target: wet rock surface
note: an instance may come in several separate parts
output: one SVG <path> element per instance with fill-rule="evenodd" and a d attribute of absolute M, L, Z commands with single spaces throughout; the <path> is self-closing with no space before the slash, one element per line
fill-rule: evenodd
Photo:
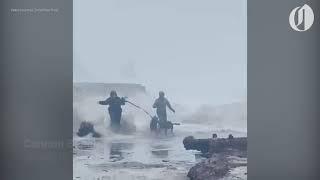
<path fill-rule="evenodd" d="M 203 125 L 196 126 L 198 131 L 194 131 L 195 125 L 184 124 L 175 129 L 174 134 L 169 133 L 168 137 L 163 134 L 158 136 L 151 134 L 147 128 L 144 132 L 139 130 L 132 134 L 121 134 L 110 131 L 103 133 L 101 138 L 93 138 L 91 134 L 80 138 L 77 134 L 78 127 L 74 133 L 73 154 L 73 163 L 74 175 L 73 179 L 80 180 L 95 179 L 93 180 L 110 179 L 114 180 L 133 179 L 158 180 L 191 180 L 187 175 L 190 169 L 203 161 L 207 160 L 200 151 L 186 151 L 182 143 L 183 139 L 188 135 L 205 138 L 211 136 L 212 131 L 205 129 Z M 247 179 L 245 178 L 238 178 L 240 173 L 243 174 L 245 166 L 240 166 L 236 165 L 230 167 L 230 171 L 222 178 L 233 179 Z M 222 131 L 213 131 L 220 136 L 227 137 L 231 133 L 237 136 L 244 136 L 247 134 L 238 132 L 220 130 Z M 241 158 L 237 155 L 228 157 L 229 161 L 238 161 L 235 163 L 246 163 L 245 158 Z M 98 132 L 102 132 L 96 124 L 94 127 Z"/>
<path fill-rule="evenodd" d="M 77 133 L 78 136 L 81 137 L 85 136 L 89 134 L 92 134 L 93 137 L 101 137 L 101 135 L 97 132 L 95 131 L 94 126 L 92 123 L 88 122 L 85 122 L 85 121 L 81 123 L 79 129 Z"/>
<path fill-rule="evenodd" d="M 202 152 L 203 153 L 207 153 L 211 154 L 215 153 L 224 152 L 231 149 L 233 150 L 246 151 L 247 149 L 247 138 L 245 137 L 239 138 L 235 138 L 231 135 L 230 134 L 228 138 L 218 138 L 200 139 L 196 139 L 192 136 L 187 136 L 189 137 L 184 138 L 183 143 L 186 150 L 197 150 Z"/>
<path fill-rule="evenodd" d="M 193 166 L 190 170 L 187 175 L 191 180 L 206 180 L 229 179 L 227 180 L 236 179 L 247 179 L 247 138 L 235 138 L 229 135 L 229 138 L 220 138 L 200 139 L 196 139 L 191 136 L 184 138 L 183 142 L 185 149 L 190 150 L 196 150 L 201 151 L 203 156 L 208 158 Z"/>

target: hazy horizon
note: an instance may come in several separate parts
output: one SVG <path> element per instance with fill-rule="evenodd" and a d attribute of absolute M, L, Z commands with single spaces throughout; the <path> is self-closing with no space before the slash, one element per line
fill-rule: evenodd
<path fill-rule="evenodd" d="M 75 0 L 74 5 L 74 82 L 130 83 L 136 83 L 145 86 L 148 92 L 156 97 L 159 90 L 164 90 L 171 101 L 182 104 L 210 104 L 214 105 L 223 104 L 246 100 L 247 86 L 247 17 L 246 0 L 209 0 L 197 1 L 185 0 L 157 1 L 101 0 L 90 1 L 86 0 Z"/>

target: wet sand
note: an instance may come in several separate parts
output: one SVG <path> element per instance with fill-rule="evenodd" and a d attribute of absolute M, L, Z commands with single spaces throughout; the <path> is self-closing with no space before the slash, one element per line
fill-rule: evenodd
<path fill-rule="evenodd" d="M 143 132 L 138 131 L 131 135 L 125 135 L 110 133 L 101 138 L 96 139 L 89 136 L 81 138 L 75 136 L 74 141 L 73 158 L 74 180 L 80 179 L 91 180 L 160 180 L 164 179 L 169 180 L 187 180 L 187 173 L 192 166 L 204 159 L 198 151 L 186 151 L 183 146 L 182 141 L 185 136 L 192 135 L 198 138 L 206 138 L 211 137 L 212 133 L 217 133 L 219 137 L 227 136 L 230 132 L 236 136 L 246 136 L 246 133 L 234 132 L 229 130 L 217 131 L 211 131 L 207 126 L 199 126 L 192 124 L 187 124 L 176 127 L 174 134 L 169 134 L 167 137 L 163 135 L 159 137 L 154 136 L 147 131 Z M 224 179 L 245 179 L 246 166 L 242 166 L 231 171 Z M 246 159 L 240 161 L 246 161 Z"/>

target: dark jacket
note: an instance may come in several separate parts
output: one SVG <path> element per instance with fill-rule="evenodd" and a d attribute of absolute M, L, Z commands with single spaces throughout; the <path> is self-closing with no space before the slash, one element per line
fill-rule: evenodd
<path fill-rule="evenodd" d="M 120 106 L 125 105 L 125 100 L 124 98 L 116 97 L 110 97 L 108 98 L 104 101 L 99 101 L 99 104 L 104 105 L 109 105 L 109 109 L 114 110 L 122 109 L 120 108 L 122 107 Z"/>

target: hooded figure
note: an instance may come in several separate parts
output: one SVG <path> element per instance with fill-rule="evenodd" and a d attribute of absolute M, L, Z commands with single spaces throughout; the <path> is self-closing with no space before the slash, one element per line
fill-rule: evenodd
<path fill-rule="evenodd" d="M 125 105 L 125 99 L 123 98 L 118 97 L 116 91 L 115 92 L 114 90 L 110 92 L 110 97 L 108 98 L 104 101 L 99 101 L 99 104 L 102 105 L 109 105 L 108 110 L 111 122 L 111 128 L 115 130 L 119 130 L 120 126 L 120 122 L 122 113 L 122 109 L 121 106 L 124 105 Z"/>
<path fill-rule="evenodd" d="M 159 94 L 159 98 L 156 99 L 153 105 L 153 108 L 156 108 L 156 112 L 159 119 L 159 122 L 160 128 L 164 128 L 166 133 L 167 128 L 166 130 L 167 117 L 166 108 L 167 106 L 171 111 L 175 113 L 175 111 L 171 106 L 169 102 L 165 97 L 165 93 L 162 91 L 160 91 Z"/>

